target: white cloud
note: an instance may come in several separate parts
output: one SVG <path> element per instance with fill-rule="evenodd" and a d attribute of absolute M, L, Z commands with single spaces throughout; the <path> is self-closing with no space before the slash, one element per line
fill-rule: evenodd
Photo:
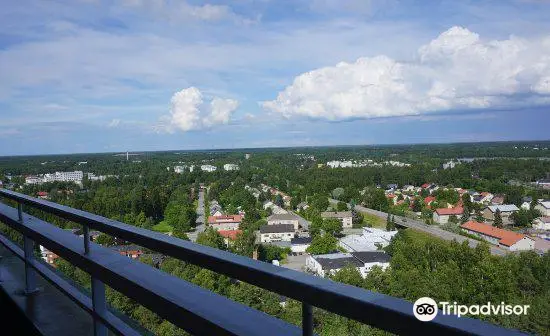
<path fill-rule="evenodd" d="M 231 99 L 223 99 L 218 97 L 214 97 L 209 104 L 204 103 L 202 94 L 200 90 L 194 87 L 191 87 L 177 92 L 172 96 L 170 114 L 162 117 L 160 125 L 155 126 L 156 131 L 173 133 L 176 130 L 186 131 L 203 129 L 222 124 L 228 124 L 232 113 L 237 109 L 239 105 L 238 101 Z"/>
<path fill-rule="evenodd" d="M 120 119 L 113 119 L 108 123 L 107 127 L 110 128 L 115 128 L 119 126 L 121 121 Z"/>
<path fill-rule="evenodd" d="M 484 41 L 476 34 L 462 27 L 453 27 L 419 49 L 417 56 L 412 62 L 401 62 L 385 56 L 359 58 L 355 63 L 340 63 L 335 66 L 322 68 L 305 73 L 295 78 L 293 83 L 278 94 L 276 100 L 260 103 L 269 111 L 280 113 L 285 117 L 302 116 L 332 120 L 410 115 L 447 110 L 510 106 L 524 104 L 536 104 L 543 95 L 550 95 L 550 36 L 528 40 L 512 36 L 506 40 Z"/>

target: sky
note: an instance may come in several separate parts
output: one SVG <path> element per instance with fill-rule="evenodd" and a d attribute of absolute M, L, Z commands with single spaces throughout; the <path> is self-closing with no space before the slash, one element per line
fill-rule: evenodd
<path fill-rule="evenodd" d="M 0 155 L 10 155 L 266 147 L 461 142 L 550 139 L 550 0 L 447 1 L 367 0 L 204 0 L 22 0 L 3 2 L 0 14 Z"/>

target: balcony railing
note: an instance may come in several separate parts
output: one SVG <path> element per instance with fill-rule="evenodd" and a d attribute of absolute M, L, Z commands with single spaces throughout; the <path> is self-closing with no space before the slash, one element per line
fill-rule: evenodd
<path fill-rule="evenodd" d="M 0 189 L 0 196 L 18 203 L 17 209 L 0 203 L 0 221 L 23 235 L 25 244 L 23 250 L 0 234 L 0 242 L 25 262 L 25 290 L 30 293 L 36 289 L 35 278 L 37 272 L 91 315 L 94 320 L 94 335 L 106 335 L 108 330 L 121 335 L 133 335 L 139 333 L 106 309 L 105 285 L 109 286 L 144 306 L 175 325 L 193 334 L 218 335 L 224 334 L 245 335 L 265 335 L 268 330 L 271 335 L 313 335 L 312 306 L 397 334 L 414 335 L 516 335 L 521 333 L 475 319 L 440 315 L 430 322 L 421 322 L 415 318 L 411 302 L 291 270 L 136 227 L 51 202 L 31 197 L 8 190 Z M 158 252 L 257 286 L 302 302 L 302 329 L 286 322 L 231 300 L 142 263 L 120 255 L 89 240 L 89 229 L 100 231 Z M 33 258 L 34 244 L 40 244 L 90 275 L 92 280 L 92 293 L 91 298 L 82 293 L 48 267 Z M 22 206 L 30 206 L 82 225 L 84 233 L 84 239 L 24 212 Z"/>

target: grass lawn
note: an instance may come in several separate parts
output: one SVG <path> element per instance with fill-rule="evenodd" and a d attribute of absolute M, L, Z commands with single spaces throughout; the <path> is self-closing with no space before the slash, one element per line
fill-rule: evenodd
<path fill-rule="evenodd" d="M 166 233 L 167 232 L 171 232 L 173 229 L 171 225 L 167 224 L 163 221 L 158 224 L 154 225 L 152 228 L 154 231 Z"/>
<path fill-rule="evenodd" d="M 375 215 L 367 213 L 362 213 L 364 217 L 363 224 L 367 225 L 368 223 L 372 227 L 385 229 L 386 225 L 386 220 L 379 217 Z"/>

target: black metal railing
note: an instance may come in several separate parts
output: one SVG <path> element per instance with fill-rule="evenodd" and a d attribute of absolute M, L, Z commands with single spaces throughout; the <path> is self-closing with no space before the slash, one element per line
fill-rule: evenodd
<path fill-rule="evenodd" d="M 125 335 L 138 333 L 106 309 L 105 284 L 120 292 L 181 328 L 192 333 L 205 334 L 264 335 L 268 329 L 270 334 L 285 335 L 313 335 L 312 306 L 397 334 L 480 335 L 518 335 L 519 331 L 504 328 L 475 319 L 443 315 L 439 315 L 429 323 L 416 320 L 411 302 L 284 268 L 129 225 L 79 210 L 0 188 L 0 196 L 18 203 L 17 209 L 0 203 L 0 221 L 24 235 L 24 250 L 0 235 L 0 242 L 26 262 L 26 292 L 35 291 L 34 272 L 40 274 L 92 315 L 96 335 L 106 335 L 108 329 L 117 334 Z M 163 254 L 257 286 L 302 302 L 302 329 L 216 294 L 149 266 L 120 255 L 89 240 L 90 228 L 139 245 Z M 33 247 L 35 243 L 42 245 L 67 261 L 87 272 L 92 277 L 92 294 L 90 298 L 80 293 L 54 272 L 33 258 Z M 84 234 L 84 241 L 71 233 L 23 212 L 23 205 L 30 206 L 82 225 Z"/>

